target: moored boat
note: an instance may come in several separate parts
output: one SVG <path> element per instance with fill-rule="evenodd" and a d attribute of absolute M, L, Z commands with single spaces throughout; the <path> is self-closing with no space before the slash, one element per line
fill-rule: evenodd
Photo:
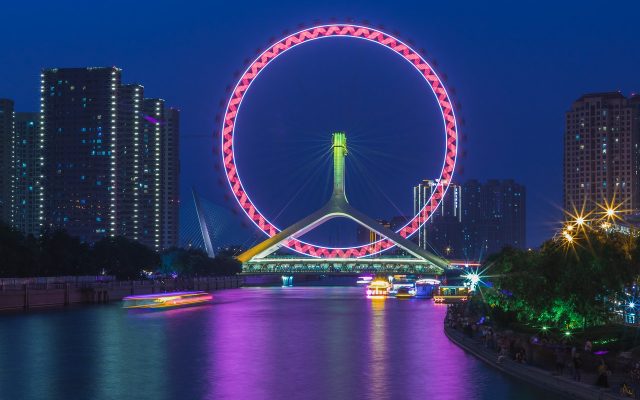
<path fill-rule="evenodd" d="M 438 286 L 441 282 L 436 279 L 423 278 L 425 279 L 418 279 L 415 283 L 416 293 L 415 298 L 432 298 Z"/>
<path fill-rule="evenodd" d="M 395 297 L 399 299 L 404 299 L 413 298 L 415 295 L 415 290 L 405 286 L 398 288 Z"/>
<path fill-rule="evenodd" d="M 389 291 L 391 286 L 388 282 L 384 280 L 378 279 L 379 280 L 374 280 L 367 286 L 366 293 L 368 298 L 385 298 L 389 295 Z"/>
<path fill-rule="evenodd" d="M 468 300 L 469 295 L 470 291 L 468 287 L 464 286 L 439 286 L 436 293 L 433 297 L 435 303 L 455 303 L 464 302 Z"/>

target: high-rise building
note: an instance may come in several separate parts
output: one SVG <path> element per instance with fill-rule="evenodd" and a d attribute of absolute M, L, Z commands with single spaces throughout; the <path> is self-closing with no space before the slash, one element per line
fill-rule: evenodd
<path fill-rule="evenodd" d="M 39 236 L 44 218 L 43 176 L 44 156 L 43 136 L 41 131 L 39 114 L 34 112 L 16 112 L 15 117 L 15 125 L 13 145 L 13 157 L 14 161 L 13 172 L 13 194 L 11 224 L 25 234 Z"/>
<path fill-rule="evenodd" d="M 140 172 L 138 180 L 139 218 L 139 229 L 138 240 L 144 244 L 158 251 L 161 250 L 161 222 L 162 200 L 162 142 L 163 126 L 165 118 L 164 109 L 164 100 L 149 98 L 143 100 L 140 140 Z"/>
<path fill-rule="evenodd" d="M 178 246 L 179 242 L 179 209 L 180 203 L 179 199 L 180 195 L 179 176 L 180 172 L 179 149 L 180 119 L 180 110 L 170 107 L 165 110 L 165 119 L 162 144 L 162 193 L 163 197 L 162 202 L 162 214 L 161 219 L 162 233 L 161 246 L 163 250 Z"/>
<path fill-rule="evenodd" d="M 512 180 L 490 180 L 483 184 L 475 180 L 469 180 L 463 186 L 451 184 L 439 208 L 416 235 L 421 247 L 432 250 L 450 259 L 459 259 L 472 261 L 484 259 L 488 255 L 499 251 L 506 246 L 524 249 L 526 238 L 525 204 L 526 200 L 525 188 Z M 427 201 L 437 185 L 437 181 L 425 180 L 414 188 L 414 212 L 418 212 Z"/>
<path fill-rule="evenodd" d="M 41 101 L 42 129 L 45 136 L 45 170 L 46 188 L 45 192 L 47 227 L 54 229 L 65 229 L 69 234 L 87 242 L 94 242 L 104 237 L 116 235 L 116 198 L 117 144 L 118 88 L 120 84 L 121 69 L 113 67 L 91 68 L 54 68 L 42 70 L 41 79 Z"/>
<path fill-rule="evenodd" d="M 117 127 L 118 131 L 117 140 L 117 178 L 116 182 L 117 220 L 117 234 L 138 241 L 139 229 L 139 203 L 138 205 L 140 166 L 141 132 L 142 125 L 141 114 L 143 105 L 144 91 L 142 85 L 132 84 L 126 84 L 118 87 L 118 112 Z"/>
<path fill-rule="evenodd" d="M 636 213 L 640 208 L 640 177 L 638 173 L 640 164 L 640 96 L 637 95 L 627 98 L 619 92 L 587 94 L 576 100 L 566 114 L 564 142 L 564 209 L 570 212 L 598 213 L 605 211 L 602 207 L 613 202 L 620 205 L 620 209 Z"/>
<path fill-rule="evenodd" d="M 45 140 L 46 220 L 48 229 L 62 228 L 90 244 L 104 237 L 119 235 L 138 241 L 156 250 L 160 251 L 178 244 L 179 171 L 179 110 L 170 108 L 165 110 L 164 99 L 144 99 L 144 88 L 137 84 L 121 84 L 121 70 L 114 67 L 56 69 L 45 69 L 42 74 L 41 129 Z"/>
<path fill-rule="evenodd" d="M 461 224 L 462 238 L 462 242 L 458 247 L 462 247 L 460 252 L 457 248 L 455 254 L 457 259 L 476 261 L 486 257 L 487 237 L 487 230 L 485 214 L 485 198 L 482 185 L 478 180 L 470 179 L 462 185 L 462 190 L 464 201 L 462 212 L 462 216 L 463 224 Z"/>
<path fill-rule="evenodd" d="M 458 250 L 460 247 L 462 233 L 460 227 L 462 211 L 461 192 L 460 185 L 450 184 L 446 194 L 438 209 L 434 212 L 429 220 L 421 227 L 416 235 L 418 243 L 422 248 L 435 251 L 438 253 L 446 256 L 451 255 L 454 250 Z M 438 180 L 425 180 L 413 188 L 413 201 L 414 215 L 418 213 L 430 198 L 437 188 Z"/>
<path fill-rule="evenodd" d="M 0 221 L 8 225 L 11 224 L 11 210 L 13 187 L 13 151 L 14 129 L 14 102 L 9 99 L 0 99 Z"/>
<path fill-rule="evenodd" d="M 505 246 L 521 249 L 526 248 L 526 192 L 524 187 L 512 180 L 489 180 L 481 186 L 481 214 L 480 231 L 484 240 L 484 247 L 479 249 L 475 246 L 479 241 L 475 240 L 465 247 L 465 259 L 481 259 L 488 255 L 501 251 Z M 478 206 L 474 198 L 469 204 L 469 209 Z M 472 182 L 471 187 L 476 188 L 476 184 Z M 465 224 L 465 228 L 473 225 Z"/>

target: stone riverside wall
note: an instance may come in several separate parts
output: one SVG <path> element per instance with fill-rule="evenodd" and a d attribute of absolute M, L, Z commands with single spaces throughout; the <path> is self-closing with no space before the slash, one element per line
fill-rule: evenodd
<path fill-rule="evenodd" d="M 27 310 L 32 308 L 61 306 L 84 303 L 103 303 L 111 301 L 121 301 L 125 296 L 187 290 L 197 290 L 210 291 L 223 289 L 238 288 L 243 285 L 243 278 L 238 276 L 230 276 L 226 277 L 201 277 L 197 278 L 135 281 L 84 282 L 28 283 L 17 284 L 0 281 L 0 311 L 7 310 Z"/>

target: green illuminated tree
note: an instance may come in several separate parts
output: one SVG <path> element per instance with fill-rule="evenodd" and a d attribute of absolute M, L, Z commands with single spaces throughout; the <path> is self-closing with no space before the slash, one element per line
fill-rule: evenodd
<path fill-rule="evenodd" d="M 607 300 L 619 294 L 636 279 L 638 272 L 638 261 L 640 254 L 634 238 L 617 233 L 606 233 L 602 231 L 588 230 L 580 236 L 581 240 L 568 245 L 557 240 L 545 242 L 539 251 L 526 251 L 506 249 L 490 258 L 486 264 L 490 266 L 487 273 L 492 276 L 493 288 L 484 291 L 485 298 L 489 305 L 503 312 L 514 314 L 519 321 L 545 325 L 553 325 L 564 328 L 575 328 L 606 323 L 612 315 Z"/>

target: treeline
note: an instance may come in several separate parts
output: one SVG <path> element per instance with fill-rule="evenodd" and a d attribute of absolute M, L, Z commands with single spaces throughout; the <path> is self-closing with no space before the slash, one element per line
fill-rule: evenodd
<path fill-rule="evenodd" d="M 61 230 L 44 233 L 41 237 L 26 236 L 12 228 L 0 223 L 0 277 L 66 276 L 71 275 L 112 275 L 121 280 L 128 279 L 140 279 L 146 277 L 148 273 L 184 276 L 228 275 L 240 272 L 242 266 L 229 254 L 224 252 L 214 259 L 208 258 L 205 252 L 195 249 L 172 249 L 160 255 L 142 244 L 123 237 L 105 238 L 92 245 L 87 244 Z"/>
<path fill-rule="evenodd" d="M 619 233 L 600 230 L 587 230 L 567 240 L 565 236 L 544 243 L 539 251 L 526 251 L 506 249 L 490 258 L 485 262 L 487 279 L 493 286 L 481 288 L 482 295 L 497 319 L 503 323 L 516 322 L 528 324 L 539 328 L 543 326 L 570 329 L 601 325 L 610 321 L 625 304 L 629 304 L 630 297 L 625 294 L 630 292 L 638 280 L 640 264 L 639 238 Z"/>

